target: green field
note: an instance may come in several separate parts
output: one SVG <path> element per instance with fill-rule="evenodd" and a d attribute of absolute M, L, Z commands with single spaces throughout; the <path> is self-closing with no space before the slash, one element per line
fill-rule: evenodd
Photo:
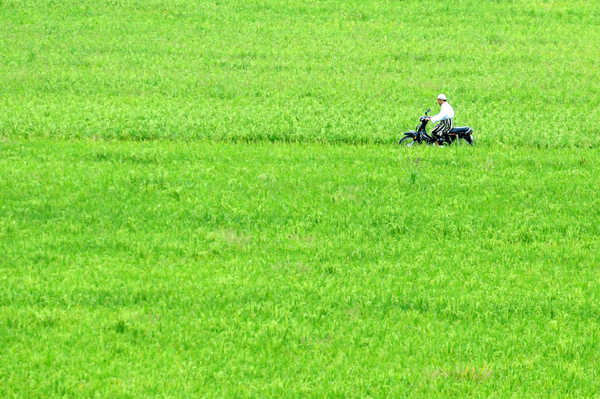
<path fill-rule="evenodd" d="M 185 0 L 33 1 L 0 0 L 0 398 L 392 397 L 575 397 L 600 398 L 600 136 L 599 105 L 600 3 L 588 1 L 491 0 L 399 1 L 199 1 Z M 409 129 L 442 91 L 457 111 L 456 125 L 473 125 L 478 146 L 397 148 L 394 143 Z"/>
<path fill-rule="evenodd" d="M 481 143 L 531 144 L 541 147 L 598 147 L 600 143 L 598 55 L 600 51 L 600 4 L 596 1 L 509 0 L 385 1 L 346 1 L 270 0 L 255 1 L 131 0 L 35 1 L 1 0 L 0 5 L 0 128 L 5 136 L 83 138 L 98 136 L 122 139 L 178 138 L 253 141 L 392 143 L 443 91 L 457 111 L 456 123 L 474 125 Z"/>

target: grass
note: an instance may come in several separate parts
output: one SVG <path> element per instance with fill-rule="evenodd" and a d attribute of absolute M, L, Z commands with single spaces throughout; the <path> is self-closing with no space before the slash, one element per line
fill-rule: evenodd
<path fill-rule="evenodd" d="M 433 1 L 203 1 L 173 0 L 35 1 L 3 0 L 0 6 L 0 91 L 0 134 L 14 138 L 33 137 L 76 138 L 97 136 L 129 140 L 168 139 L 350 143 L 393 143 L 429 105 L 434 106 L 437 93 L 446 93 L 457 111 L 456 124 L 474 126 L 481 143 L 528 145 L 539 147 L 598 147 L 600 125 L 594 113 L 600 103 L 596 62 L 600 47 L 600 4 L 592 1 L 525 0 L 503 1 L 479 0 Z"/>
<path fill-rule="evenodd" d="M 600 207 L 598 203 L 600 125 L 597 56 L 600 51 L 600 2 L 571 0 L 321 1 L 61 0 L 0 0 L 0 398 L 272 397 L 598 397 Z M 392 145 L 442 93 L 447 94 L 457 113 L 456 125 L 473 125 L 478 146 L 400 149 Z"/>
<path fill-rule="evenodd" d="M 2 397 L 278 396 L 343 397 L 374 396 L 440 397 L 459 396 L 594 396 L 598 391 L 597 359 L 600 325 L 598 201 L 598 156 L 596 150 L 524 150 L 500 148 L 416 148 L 404 150 L 378 146 L 355 146 L 154 142 L 145 144 L 120 142 L 17 140 L 3 143 L 0 156 L 1 228 L 0 369 Z"/>

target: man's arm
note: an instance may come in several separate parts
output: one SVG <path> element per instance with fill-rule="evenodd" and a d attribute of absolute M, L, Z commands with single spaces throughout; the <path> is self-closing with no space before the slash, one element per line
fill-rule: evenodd
<path fill-rule="evenodd" d="M 441 112 L 432 117 L 428 117 L 428 120 L 433 122 L 434 123 L 442 119 L 444 115 L 443 116 L 443 111 L 439 111 Z"/>
<path fill-rule="evenodd" d="M 432 117 L 428 117 L 428 120 L 433 122 L 434 123 L 443 119 L 447 116 L 448 112 L 447 107 L 442 106 L 442 107 L 439 113 L 436 115 Z"/>

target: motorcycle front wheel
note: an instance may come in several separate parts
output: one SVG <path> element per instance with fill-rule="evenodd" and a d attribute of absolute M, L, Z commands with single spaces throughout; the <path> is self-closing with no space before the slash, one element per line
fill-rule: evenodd
<path fill-rule="evenodd" d="M 414 137 L 406 136 L 401 139 L 398 144 L 399 144 L 399 146 L 407 147 L 411 147 L 416 143 L 417 143 Z"/>

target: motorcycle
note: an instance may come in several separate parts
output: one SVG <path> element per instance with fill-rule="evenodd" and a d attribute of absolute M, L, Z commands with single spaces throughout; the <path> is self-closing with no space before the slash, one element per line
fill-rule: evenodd
<path fill-rule="evenodd" d="M 416 130 L 411 130 L 404 133 L 404 137 L 397 143 L 401 146 L 412 147 L 415 143 L 420 144 L 424 143 L 427 144 L 434 144 L 437 140 L 430 136 L 427 132 L 426 127 L 429 121 L 428 119 L 428 114 L 432 108 L 428 108 L 424 116 L 419 118 L 420 123 L 417 125 Z M 456 142 L 462 145 L 463 141 L 470 145 L 475 145 L 473 137 L 473 129 L 467 126 L 455 127 L 443 136 L 444 143 L 451 144 Z"/>

